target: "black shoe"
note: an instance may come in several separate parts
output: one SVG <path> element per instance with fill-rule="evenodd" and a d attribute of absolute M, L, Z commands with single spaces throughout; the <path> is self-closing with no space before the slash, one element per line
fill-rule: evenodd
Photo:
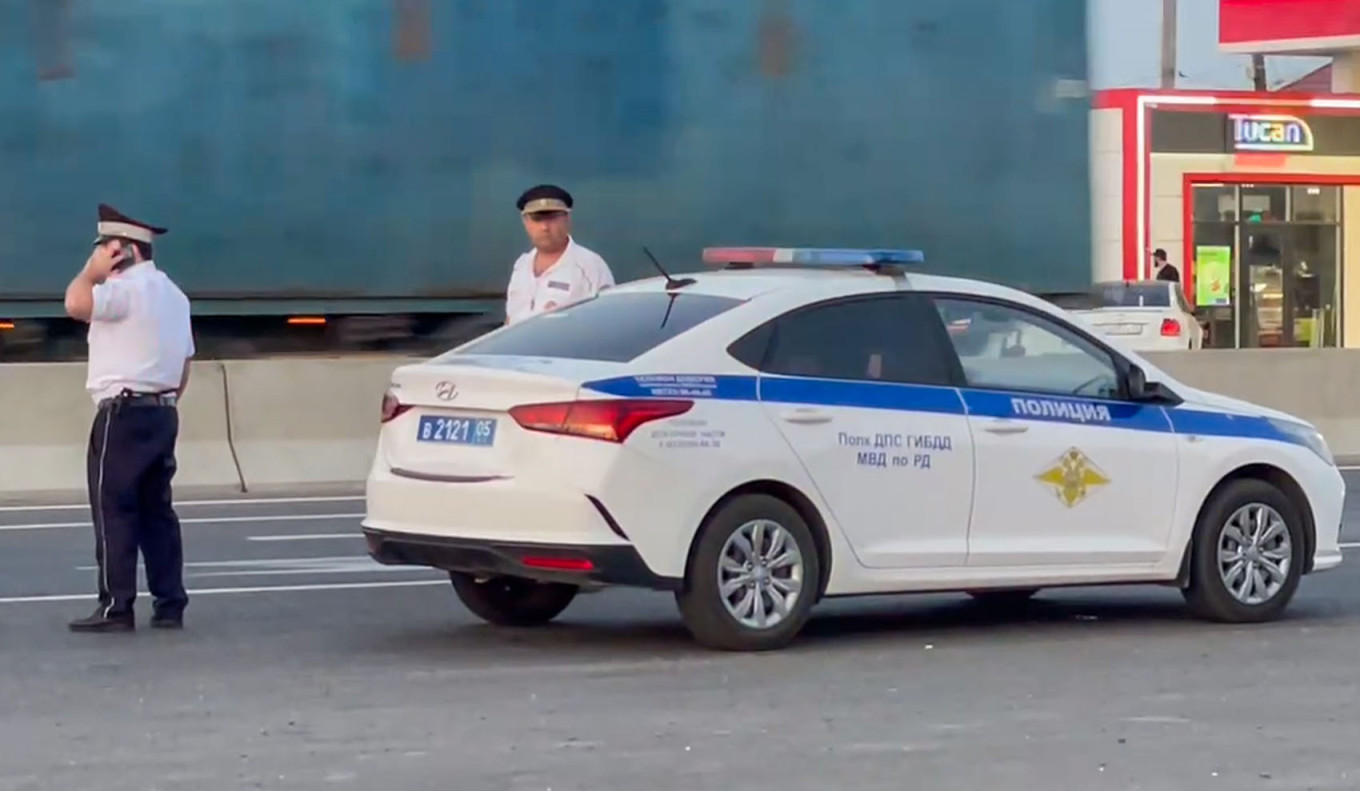
<path fill-rule="evenodd" d="M 163 629 L 183 629 L 183 618 L 182 614 L 155 614 L 151 619 L 150 624 L 152 628 Z"/>
<path fill-rule="evenodd" d="M 105 615 L 102 605 L 90 616 L 72 621 L 68 625 L 70 630 L 74 632 L 114 632 L 133 631 L 135 627 L 135 618 L 131 612 Z"/>

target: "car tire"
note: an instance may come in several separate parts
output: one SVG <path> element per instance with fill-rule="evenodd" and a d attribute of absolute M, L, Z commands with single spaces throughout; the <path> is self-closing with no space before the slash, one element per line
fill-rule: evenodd
<path fill-rule="evenodd" d="M 560 615 L 574 599 L 580 589 L 576 586 L 562 583 L 548 583 L 510 576 L 493 577 L 479 582 L 476 575 L 450 571 L 450 578 L 456 594 L 460 600 L 473 614 L 490 623 L 502 626 L 524 627 L 544 625 Z"/>
<path fill-rule="evenodd" d="M 781 499 L 763 494 L 740 495 L 721 506 L 701 528 L 681 590 L 675 596 L 686 627 L 699 644 L 719 651 L 766 651 L 784 647 L 793 640 L 805 624 L 817 596 L 822 562 L 812 532 L 797 510 Z M 772 615 L 778 615 L 774 622 L 760 625 L 762 613 L 767 622 Z"/>
<path fill-rule="evenodd" d="M 1207 503 L 1195 528 L 1191 546 L 1190 582 L 1182 592 L 1192 613 L 1204 619 L 1229 623 L 1251 623 L 1272 620 L 1280 616 L 1296 592 L 1302 575 L 1305 546 L 1302 515 L 1298 506 L 1273 484 L 1257 479 L 1237 479 L 1220 488 Z M 1253 577 L 1249 583 L 1244 575 Z"/>

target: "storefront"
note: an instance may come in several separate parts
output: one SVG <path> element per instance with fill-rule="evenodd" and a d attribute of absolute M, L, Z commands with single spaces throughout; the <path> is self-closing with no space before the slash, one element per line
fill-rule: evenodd
<path fill-rule="evenodd" d="M 1208 330 L 1205 347 L 1360 347 L 1360 96 L 1331 94 L 1323 96 L 1235 93 L 1111 91 L 1097 96 L 1092 133 L 1095 258 L 1093 274 L 1097 280 L 1151 278 L 1153 251 L 1162 248 L 1180 271 L 1188 298 Z"/>

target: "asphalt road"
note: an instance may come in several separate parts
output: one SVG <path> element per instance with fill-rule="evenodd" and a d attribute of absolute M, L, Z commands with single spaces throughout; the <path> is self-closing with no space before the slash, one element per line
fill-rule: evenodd
<path fill-rule="evenodd" d="M 1188 620 L 1176 591 L 1138 588 L 1045 592 L 1023 615 L 990 614 L 962 596 L 888 597 L 825 604 L 795 647 L 773 655 L 710 654 L 691 645 L 666 595 L 619 591 L 583 597 L 553 627 L 530 631 L 495 630 L 469 617 L 438 573 L 378 567 L 367 560 L 358 531 L 361 499 L 181 504 L 192 602 L 184 632 L 71 635 L 64 622 L 93 608 L 93 536 L 81 507 L 0 511 L 0 791 L 36 789 L 411 789 L 600 791 L 882 789 L 1360 789 L 1360 498 L 1350 505 L 1344 540 L 1357 546 L 1341 569 L 1306 579 L 1287 620 L 1245 629 Z"/>

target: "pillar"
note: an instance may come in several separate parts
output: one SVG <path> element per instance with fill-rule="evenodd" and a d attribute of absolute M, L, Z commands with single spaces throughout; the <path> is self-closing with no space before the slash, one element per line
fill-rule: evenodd
<path fill-rule="evenodd" d="M 1333 93 L 1360 93 L 1360 51 L 1353 50 L 1334 54 L 1331 72 L 1332 84 L 1331 88 Z"/>

